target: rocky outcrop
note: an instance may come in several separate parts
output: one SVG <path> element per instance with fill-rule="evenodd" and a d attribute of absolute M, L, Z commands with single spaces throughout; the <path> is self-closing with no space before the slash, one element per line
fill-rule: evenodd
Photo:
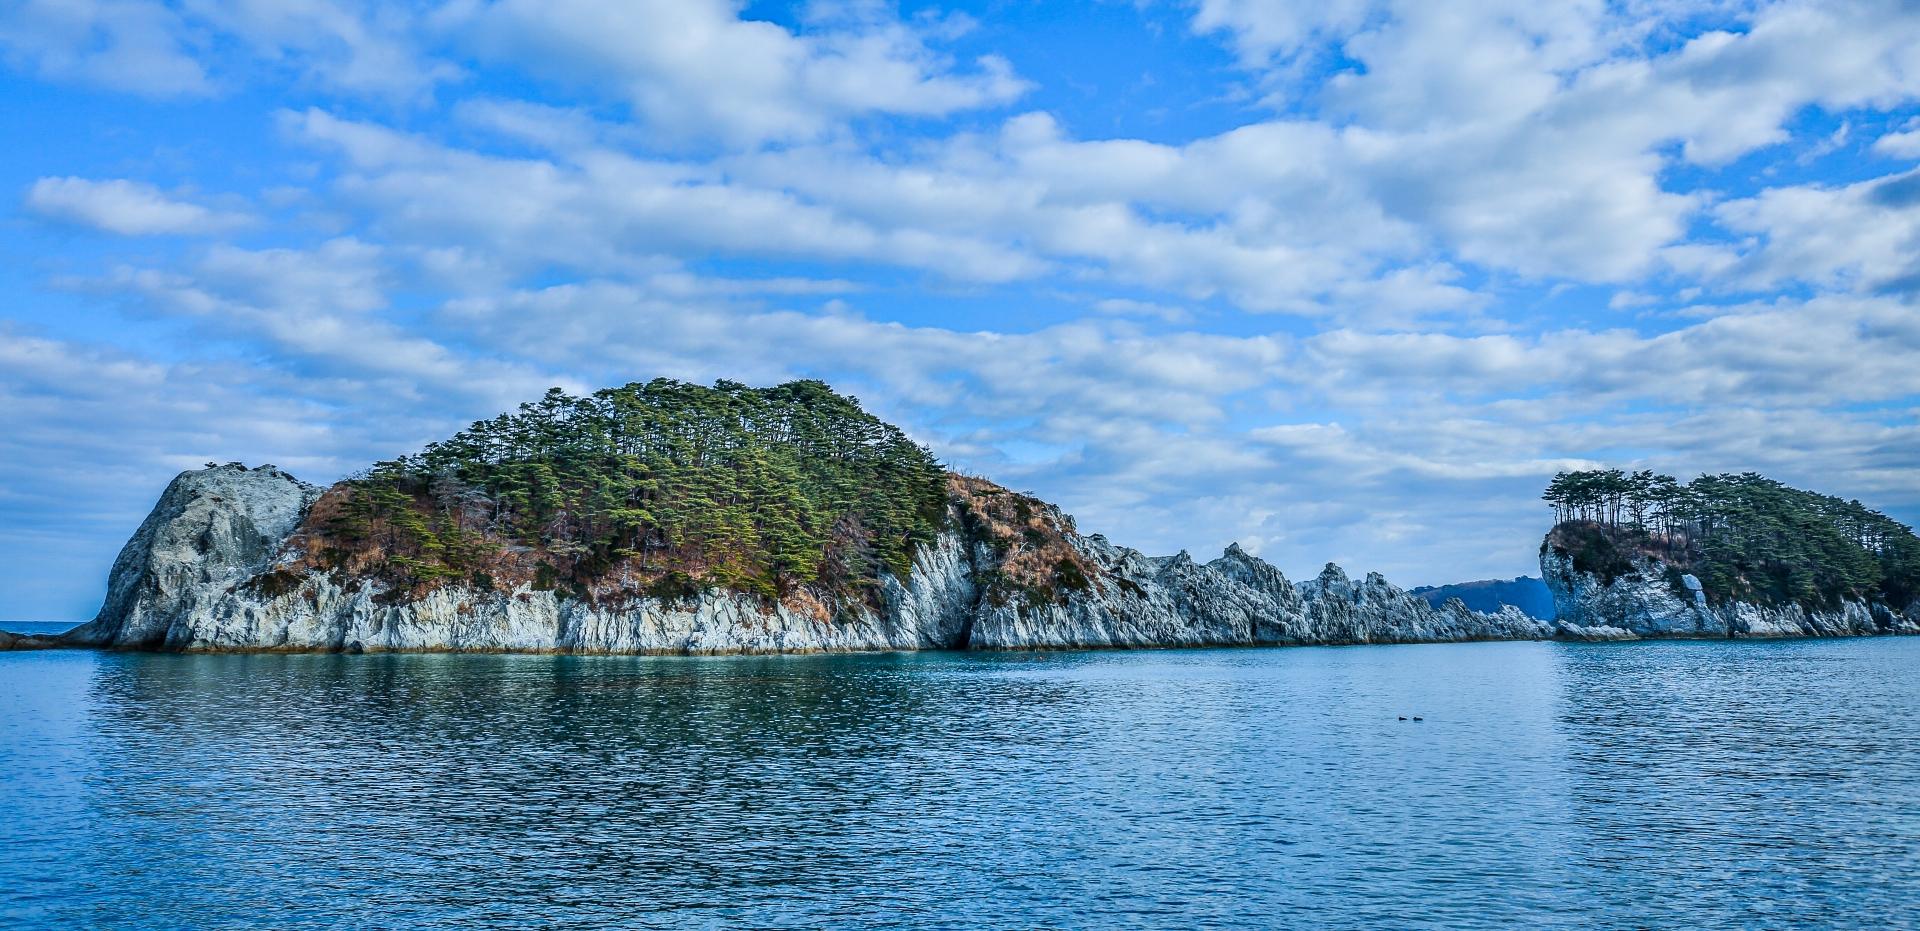
<path fill-rule="evenodd" d="M 972 646 L 997 649 L 1236 645 L 1402 643 L 1545 638 L 1550 629 L 1513 608 L 1493 615 L 1472 612 L 1456 599 L 1439 608 L 1390 584 L 1376 572 L 1356 586 L 1339 567 L 1329 564 L 1315 581 L 1294 585 L 1278 569 L 1232 545 L 1220 558 L 1201 564 L 1184 553 L 1156 560 L 1096 537 L 1083 540 L 1084 552 L 1100 570 L 1095 588 L 1052 603 L 983 605 L 973 631 Z"/>
<path fill-rule="evenodd" d="M 1437 608 L 1371 574 L 1357 584 L 1332 564 L 1313 581 L 1293 585 L 1278 569 L 1234 546 L 1205 564 L 1183 553 L 1158 559 L 1071 530 L 1072 520 L 1048 505 L 1021 498 L 1024 518 L 1053 529 L 1044 550 L 1026 552 L 1020 533 L 995 536 L 981 519 L 967 520 L 957 499 L 952 528 L 918 553 L 907 578 L 885 577 L 874 603 L 835 608 L 799 600 L 771 604 L 753 596 L 710 590 L 687 599 L 600 602 L 525 584 L 503 591 L 452 583 L 418 593 L 391 590 L 379 581 L 302 567 L 289 540 L 321 490 L 270 466 L 251 469 L 234 464 L 181 474 L 114 563 L 107 599 L 96 619 L 67 635 L 68 644 L 194 651 L 504 651 L 606 653 L 751 653 L 964 648 L 1004 649 L 1435 642 L 1546 637 L 1550 628 L 1511 607 L 1495 615 L 1472 612 L 1456 599 Z M 1045 589 L 1007 584 L 1037 552 L 1079 566 L 1072 584 Z"/>
<path fill-rule="evenodd" d="M 95 618 L 64 636 L 75 644 L 135 647 L 182 646 L 197 618 L 209 616 L 234 600 L 234 587 L 268 568 L 321 490 L 270 465 L 251 470 L 236 462 L 177 475 L 116 559 L 110 572 L 106 600 Z"/>
<path fill-rule="evenodd" d="M 1578 640 L 1625 640 L 1675 638 L 1749 638 L 1920 634 L 1920 601 L 1898 612 L 1884 605 L 1848 601 L 1831 608 L 1810 608 L 1792 604 L 1767 605 L 1737 601 L 1711 604 L 1698 579 L 1649 556 L 1637 555 L 1630 560 L 1631 568 L 1608 579 L 1577 567 L 1570 554 L 1552 545 L 1551 539 L 1541 549 L 1541 571 L 1556 604 L 1556 637 Z"/>
<path fill-rule="evenodd" d="M 18 634 L 6 631 L 0 631 L 0 651 L 48 649 L 69 645 L 59 636 L 35 634 Z"/>

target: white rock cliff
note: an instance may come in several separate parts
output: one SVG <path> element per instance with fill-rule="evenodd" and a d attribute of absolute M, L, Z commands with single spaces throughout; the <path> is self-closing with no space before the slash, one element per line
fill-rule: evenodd
<path fill-rule="evenodd" d="M 505 651 L 603 653 L 750 653 L 941 649 L 1004 649 L 1429 642 L 1545 638 L 1552 628 L 1511 607 L 1495 615 L 1473 612 L 1455 599 L 1438 609 L 1371 574 L 1357 584 L 1331 564 L 1314 581 L 1292 585 L 1279 570 L 1234 546 L 1204 565 L 1186 554 L 1154 559 L 1097 537 L 1068 532 L 1067 542 L 1095 568 L 1086 587 L 1046 600 L 1001 596 L 986 583 L 1002 559 L 988 542 L 968 535 L 961 521 L 918 554 L 908 579 L 886 578 L 877 607 L 859 606 L 833 614 L 765 604 L 755 597 L 712 590 L 680 602 L 651 599 L 611 607 L 524 585 L 507 592 L 450 584 L 413 598 L 366 579 L 341 579 L 321 570 L 303 571 L 288 584 L 261 585 L 258 579 L 290 564 L 287 541 L 321 490 L 270 466 L 251 469 L 233 464 L 178 475 L 116 560 L 100 615 L 65 637 L 69 645 L 196 651 Z"/>
<path fill-rule="evenodd" d="M 1755 638 L 1897 634 L 1920 634 L 1920 601 L 1897 612 L 1885 605 L 1848 601 L 1832 608 L 1812 609 L 1790 604 L 1768 605 L 1737 601 L 1711 605 L 1694 576 L 1682 574 L 1676 587 L 1665 564 L 1645 556 L 1632 559 L 1633 570 L 1609 581 L 1577 568 L 1566 553 L 1548 544 L 1541 550 L 1541 573 L 1554 599 L 1557 615 L 1555 636 L 1578 640 L 1625 640 L 1675 638 Z"/>

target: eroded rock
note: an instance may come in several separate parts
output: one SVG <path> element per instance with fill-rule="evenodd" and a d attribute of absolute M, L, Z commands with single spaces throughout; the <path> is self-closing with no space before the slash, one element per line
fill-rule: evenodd
<path fill-rule="evenodd" d="M 1710 603 L 1696 576 L 1677 572 L 1658 559 L 1641 554 L 1631 557 L 1631 569 L 1609 580 L 1577 567 L 1569 555 L 1553 546 L 1550 539 L 1541 552 L 1541 571 L 1555 602 L 1557 617 L 1555 635 L 1567 640 L 1602 640 L 1806 637 L 1920 633 L 1920 601 L 1898 613 L 1886 606 L 1847 600 L 1834 607 L 1810 608 L 1794 604 L 1761 604 L 1739 601 Z"/>

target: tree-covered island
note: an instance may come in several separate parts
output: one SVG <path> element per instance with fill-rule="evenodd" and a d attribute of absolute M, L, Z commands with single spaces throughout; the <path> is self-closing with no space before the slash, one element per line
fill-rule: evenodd
<path fill-rule="evenodd" d="M 446 584 L 503 592 L 521 585 L 594 601 L 691 598 L 707 588 L 743 592 L 829 616 L 851 603 L 871 603 L 883 578 L 906 579 L 916 553 L 952 525 L 995 552 L 999 567 L 979 579 L 989 600 L 1054 601 L 1087 588 L 1090 565 L 1064 540 L 1072 519 L 1037 500 L 978 478 L 949 474 L 923 446 L 820 381 L 796 381 L 762 389 L 724 380 L 709 386 L 659 379 L 574 396 L 560 389 L 409 455 L 383 462 L 326 490 L 291 541 L 296 558 L 250 583 L 270 593 L 292 587 L 309 568 L 328 571 L 348 585 L 375 578 L 387 587 L 383 597 L 401 601 Z"/>
<path fill-rule="evenodd" d="M 1553 507 L 1557 524 L 1541 547 L 1564 551 L 1578 569 L 1608 581 L 1632 571 L 1636 556 L 1660 561 L 1677 587 L 1681 574 L 1695 574 L 1711 601 L 1734 600 L 1824 608 L 1849 600 L 1904 606 L 1920 594 L 1920 541 L 1910 528 L 1859 502 L 1792 488 L 1754 473 L 1703 475 L 1687 483 L 1655 472 L 1611 469 L 1560 473 L 1553 478 L 1542 497 Z"/>
<path fill-rule="evenodd" d="M 797 381 L 762 389 L 724 380 L 707 387 L 660 378 L 574 397 L 560 389 L 410 455 L 378 464 L 327 491 L 308 518 L 302 543 L 310 563 L 376 576 L 404 591 L 456 580 L 492 589 L 531 579 L 537 587 L 605 596 L 638 585 L 626 594 L 678 598 L 708 585 L 784 598 L 806 585 L 856 595 L 887 571 L 904 576 L 916 547 L 930 542 L 947 518 L 947 474 L 926 449 L 819 381 Z"/>

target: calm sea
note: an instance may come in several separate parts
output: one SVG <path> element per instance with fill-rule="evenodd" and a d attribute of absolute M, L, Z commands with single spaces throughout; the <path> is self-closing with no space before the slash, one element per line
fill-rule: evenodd
<path fill-rule="evenodd" d="M 624 658 L 461 656 L 173 656 L 59 651 L 0 654 L 0 925 L 61 928 L 952 927 L 1417 927 L 1904 928 L 1920 915 L 1920 638 L 1767 643 L 1517 644 L 975 655 L 941 654 L 766 658 Z"/>

